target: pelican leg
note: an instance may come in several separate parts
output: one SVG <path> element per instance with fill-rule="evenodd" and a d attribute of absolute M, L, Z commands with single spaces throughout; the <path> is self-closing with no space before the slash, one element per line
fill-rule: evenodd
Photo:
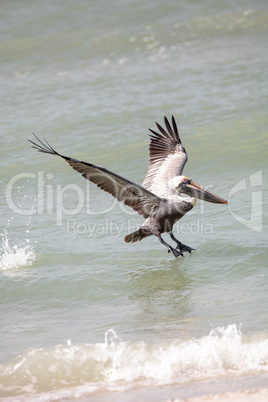
<path fill-rule="evenodd" d="M 180 250 L 178 251 L 172 247 L 167 243 L 165 242 L 161 236 L 161 235 L 156 236 L 158 237 L 160 242 L 168 248 L 168 252 L 172 252 L 173 254 L 176 258 L 180 256 L 183 256 L 182 252 Z"/>
<path fill-rule="evenodd" d="M 192 253 L 191 252 L 196 249 L 194 249 L 186 245 L 185 245 L 179 241 L 179 240 L 175 238 L 174 234 L 172 232 L 170 233 L 169 234 L 172 240 L 176 242 L 177 246 L 176 249 L 178 249 L 181 253 L 186 252 Z"/>

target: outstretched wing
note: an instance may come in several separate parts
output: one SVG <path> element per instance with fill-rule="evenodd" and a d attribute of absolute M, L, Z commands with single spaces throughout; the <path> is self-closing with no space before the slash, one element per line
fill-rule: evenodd
<path fill-rule="evenodd" d="M 156 123 L 159 133 L 153 130 L 149 129 L 153 135 L 150 135 L 149 156 L 149 165 L 142 186 L 153 193 L 161 197 L 167 197 L 174 192 L 169 186 L 169 180 L 176 176 L 180 176 L 187 161 L 187 153 L 183 146 L 182 146 L 174 116 L 172 116 L 172 128 L 168 120 L 165 115 L 164 119 L 166 130 Z"/>
<path fill-rule="evenodd" d="M 123 201 L 128 206 L 132 208 L 140 214 L 147 218 L 152 210 L 154 208 L 158 206 L 162 200 L 154 194 L 139 185 L 116 174 L 103 167 L 65 156 L 60 154 L 51 147 L 48 142 L 44 143 L 34 134 L 38 142 L 38 143 L 29 140 L 33 145 L 31 146 L 41 152 L 58 156 L 66 160 L 73 169 L 82 174 L 83 177 L 96 184 L 98 187 L 114 196 L 119 201 Z"/>

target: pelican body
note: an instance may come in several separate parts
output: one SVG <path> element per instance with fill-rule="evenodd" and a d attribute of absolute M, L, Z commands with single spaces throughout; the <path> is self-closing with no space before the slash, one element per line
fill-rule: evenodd
<path fill-rule="evenodd" d="M 187 161 L 187 154 L 185 149 L 182 145 L 174 116 L 172 116 L 172 124 L 164 116 L 165 128 L 156 123 L 159 132 L 150 129 L 149 163 L 145 178 L 141 186 L 103 167 L 62 155 L 53 149 L 48 142 L 44 143 L 34 134 L 37 142 L 30 140 L 32 147 L 41 152 L 58 156 L 64 159 L 70 166 L 84 177 L 94 183 L 100 188 L 115 197 L 119 202 L 123 201 L 128 206 L 132 208 L 145 218 L 138 230 L 125 236 L 124 241 L 128 243 L 133 243 L 154 234 L 164 246 L 168 247 L 168 252 L 172 252 L 175 257 L 182 256 L 185 251 L 190 253 L 194 249 L 181 243 L 173 234 L 173 225 L 195 206 L 197 198 L 212 203 L 227 204 L 227 201 L 208 191 L 182 174 L 185 165 Z M 175 249 L 162 238 L 162 233 L 168 233 L 176 245 Z"/>

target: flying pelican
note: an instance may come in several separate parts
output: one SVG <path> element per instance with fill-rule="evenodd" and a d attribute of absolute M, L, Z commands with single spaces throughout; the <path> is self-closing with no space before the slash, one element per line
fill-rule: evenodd
<path fill-rule="evenodd" d="M 127 243 L 133 243 L 139 241 L 148 236 L 155 235 L 159 240 L 175 257 L 182 256 L 185 251 L 191 253 L 194 249 L 181 243 L 174 235 L 172 230 L 175 223 L 194 207 L 196 203 L 196 198 L 213 203 L 227 204 L 227 201 L 206 190 L 190 179 L 182 175 L 183 169 L 187 161 L 187 153 L 181 142 L 174 116 L 172 116 L 172 127 L 166 116 L 164 119 L 166 130 L 157 123 L 158 132 L 150 129 L 149 164 L 144 180 L 141 186 L 103 167 L 62 155 L 53 149 L 48 142 L 44 143 L 34 134 L 38 143 L 29 140 L 33 147 L 40 152 L 59 156 L 67 161 L 70 166 L 84 177 L 94 183 L 103 190 L 109 193 L 120 202 L 122 201 L 145 218 L 144 222 L 136 231 L 125 236 L 123 240 Z M 176 249 L 165 242 L 161 235 L 167 232 L 176 244 Z"/>

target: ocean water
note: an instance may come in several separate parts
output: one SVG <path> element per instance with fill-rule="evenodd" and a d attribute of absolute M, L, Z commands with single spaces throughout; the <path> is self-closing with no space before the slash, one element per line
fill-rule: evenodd
<path fill-rule="evenodd" d="M 1 85 L 0 260 L 0 399 L 16 401 L 93 400 L 100 401 L 164 400 L 170 397 L 186 397 L 245 387 L 268 386 L 267 163 L 268 125 L 267 67 L 268 11 L 267 1 L 178 1 L 84 1 L 46 2 L 28 1 L 1 2 L 0 81 Z M 102 165 L 138 183 L 142 183 L 148 162 L 149 129 L 174 113 L 183 143 L 188 153 L 188 161 L 184 171 L 186 175 L 229 201 L 229 206 L 199 203 L 177 224 L 174 233 L 183 242 L 197 250 L 176 260 L 154 237 L 131 245 L 123 243 L 123 237 L 142 223 L 142 218 L 82 178 L 62 160 L 33 151 L 26 139 L 33 139 L 32 131 L 41 138 L 45 137 L 62 154 Z"/>

